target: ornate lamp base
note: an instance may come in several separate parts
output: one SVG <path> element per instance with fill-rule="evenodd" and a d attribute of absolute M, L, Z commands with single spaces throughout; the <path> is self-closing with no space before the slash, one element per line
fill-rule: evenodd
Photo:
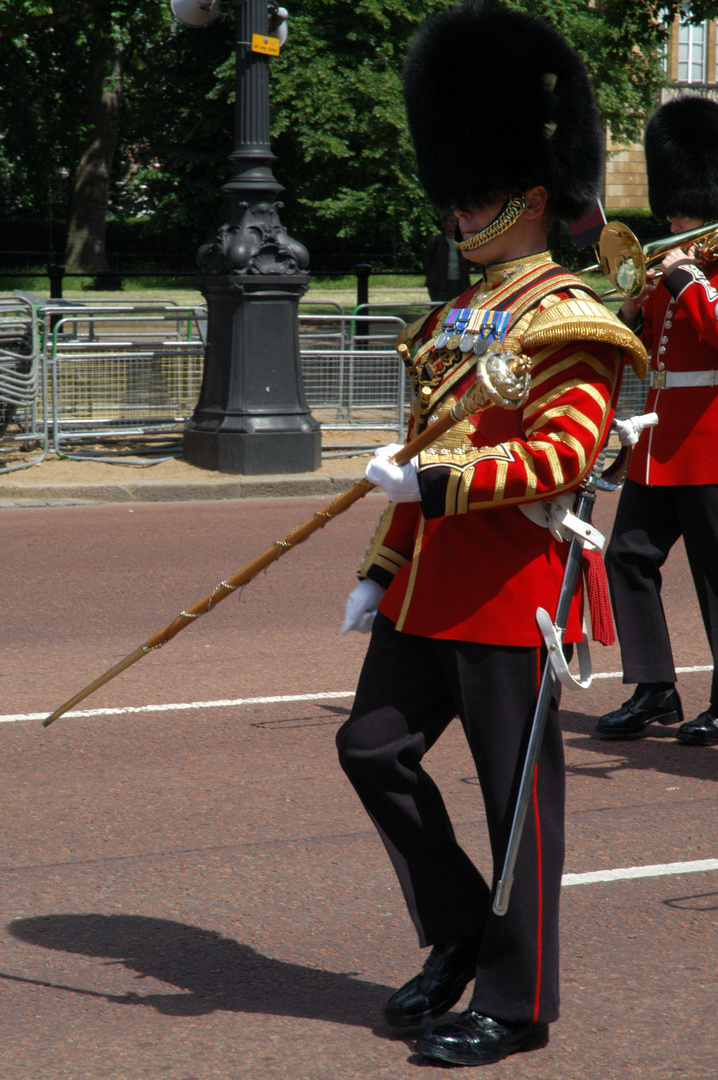
<path fill-rule="evenodd" d="M 321 463 L 321 432 L 306 403 L 301 374 L 297 317 L 297 306 L 309 283 L 308 274 L 287 275 L 235 274 L 204 274 L 197 281 L 207 300 L 208 316 L 206 356 L 203 383 L 197 407 L 184 432 L 184 459 L 199 467 L 229 473 L 252 475 L 317 471 Z"/>

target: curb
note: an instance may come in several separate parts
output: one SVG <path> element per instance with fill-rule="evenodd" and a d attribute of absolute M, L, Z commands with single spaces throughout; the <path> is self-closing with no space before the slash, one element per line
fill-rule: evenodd
<path fill-rule="evenodd" d="M 293 476 L 271 476 L 244 477 L 234 480 L 212 480 L 188 483 L 159 481 L 105 483 L 3 484 L 0 490 L 0 508 L 55 503 L 144 503 L 324 496 L 335 497 L 354 484 L 364 473 L 342 476 L 317 476 L 313 473 Z"/>

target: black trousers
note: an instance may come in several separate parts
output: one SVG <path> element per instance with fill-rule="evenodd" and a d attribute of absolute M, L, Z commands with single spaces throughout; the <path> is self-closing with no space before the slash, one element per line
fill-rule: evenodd
<path fill-rule="evenodd" d="M 541 652 L 534 648 L 514 648 L 425 638 L 396 632 L 392 623 L 379 613 L 375 621 L 352 712 L 336 736 L 341 764 L 374 822 L 392 860 L 422 946 L 478 934 L 480 944 L 471 1009 L 504 1021 L 552 1021 L 558 1016 L 558 909 L 564 850 L 564 758 L 556 698 L 552 702 L 535 778 L 534 791 L 518 856 L 508 913 L 499 917 L 491 911 L 492 893 L 502 868 L 540 680 Z M 458 713 L 479 775 L 492 851 L 494 875 L 491 887 L 458 844 L 440 792 L 422 765 L 422 758 Z"/>
<path fill-rule="evenodd" d="M 646 486 L 626 480 L 620 499 L 611 539 L 606 554 L 606 567 L 621 651 L 624 683 L 675 682 L 676 675 L 670 639 L 661 597 L 662 578 L 661 569 L 670 551 L 679 538 L 683 538 L 704 625 L 714 662 L 714 672 L 711 691 L 711 705 L 718 708 L 718 676 L 716 658 L 718 643 L 718 485 Z"/>

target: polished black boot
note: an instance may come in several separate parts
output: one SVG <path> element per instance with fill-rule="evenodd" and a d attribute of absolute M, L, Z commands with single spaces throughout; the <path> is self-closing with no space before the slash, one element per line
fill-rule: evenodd
<path fill-rule="evenodd" d="M 545 1046 L 549 1038 L 549 1025 L 545 1023 L 522 1023 L 502 1022 L 469 1010 L 463 1013 L 455 1022 L 443 1024 L 425 1031 L 417 1041 L 416 1051 L 427 1057 L 456 1065 L 473 1066 L 483 1065 L 498 1061 L 514 1053 L 527 1051 Z"/>
<path fill-rule="evenodd" d="M 683 714 L 680 698 L 674 687 L 668 684 L 639 683 L 630 699 L 617 709 L 602 716 L 596 726 L 595 733 L 598 737 L 606 739 L 632 739 L 641 737 L 646 734 L 651 724 L 657 722 L 666 725 L 683 722 Z"/>
<path fill-rule="evenodd" d="M 439 1016 L 451 1009 L 460 998 L 469 982 L 475 975 L 478 946 L 475 937 L 444 945 L 434 946 L 421 972 L 393 994 L 385 1007 L 385 1017 L 389 1023 L 398 1027 L 412 1027 Z"/>
<path fill-rule="evenodd" d="M 714 715 L 713 706 L 696 718 L 681 725 L 677 733 L 677 738 L 684 743 L 691 745 L 711 745 L 718 744 L 718 718 Z"/>

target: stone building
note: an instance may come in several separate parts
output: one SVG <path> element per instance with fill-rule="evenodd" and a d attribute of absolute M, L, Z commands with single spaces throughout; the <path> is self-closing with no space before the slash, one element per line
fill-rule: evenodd
<path fill-rule="evenodd" d="M 685 93 L 697 94 L 718 100 L 716 19 L 707 20 L 698 25 L 690 25 L 677 18 L 673 23 L 666 56 L 667 71 L 673 85 L 662 92 L 661 102 Z M 604 206 L 607 212 L 648 208 L 647 185 L 642 143 L 621 146 L 613 142 L 609 131 L 607 138 L 607 159 L 604 198 Z"/>

